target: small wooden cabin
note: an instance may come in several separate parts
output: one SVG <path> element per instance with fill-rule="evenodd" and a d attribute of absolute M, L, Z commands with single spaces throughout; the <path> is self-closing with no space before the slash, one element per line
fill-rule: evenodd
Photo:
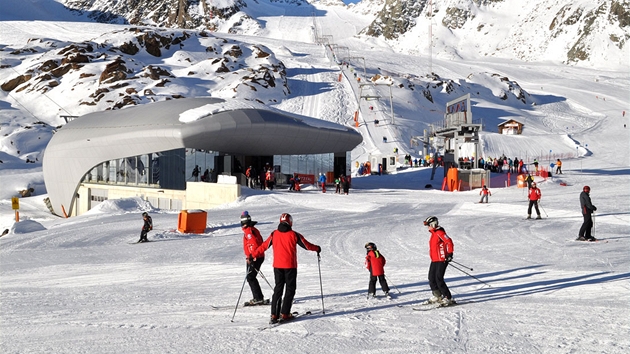
<path fill-rule="evenodd" d="M 520 122 L 514 119 L 510 119 L 502 123 L 498 124 L 498 134 L 513 135 L 518 135 L 522 134 L 523 127 L 523 123 Z"/>

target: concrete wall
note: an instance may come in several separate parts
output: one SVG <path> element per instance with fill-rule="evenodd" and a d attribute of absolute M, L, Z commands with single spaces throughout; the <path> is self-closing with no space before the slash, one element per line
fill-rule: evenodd
<path fill-rule="evenodd" d="M 117 185 L 82 183 L 78 191 L 79 196 L 77 207 L 69 216 L 81 215 L 99 204 L 102 201 L 92 200 L 92 195 L 99 196 L 97 199 L 108 200 L 135 197 L 139 197 L 150 202 L 154 208 L 173 210 L 196 209 L 210 209 L 226 203 L 235 202 L 241 195 L 241 186 L 231 179 L 220 183 L 186 182 L 186 191 Z"/>

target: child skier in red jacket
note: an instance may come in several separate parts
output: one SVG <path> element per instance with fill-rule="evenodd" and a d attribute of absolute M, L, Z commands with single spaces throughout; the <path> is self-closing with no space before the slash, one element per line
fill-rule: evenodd
<path fill-rule="evenodd" d="M 370 277 L 368 291 L 368 298 L 375 297 L 377 279 L 378 279 L 382 289 L 386 296 L 389 297 L 389 287 L 386 280 L 384 272 L 384 267 L 386 263 L 386 259 L 377 249 L 376 245 L 371 242 L 365 244 L 365 246 L 367 253 L 365 261 L 366 267 L 370 272 Z"/>

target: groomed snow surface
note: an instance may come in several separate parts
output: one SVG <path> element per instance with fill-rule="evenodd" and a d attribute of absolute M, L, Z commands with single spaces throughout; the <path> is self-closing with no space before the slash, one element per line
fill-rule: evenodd
<path fill-rule="evenodd" d="M 443 171 L 438 169 L 433 180 L 429 168 L 401 169 L 396 175 L 353 177 L 353 187 L 347 196 L 305 185 L 301 193 L 244 189 L 240 200 L 208 211 L 207 229 L 201 234 L 177 233 L 178 212 L 157 209 L 140 199 L 110 200 L 82 216 L 62 220 L 51 215 L 42 202 L 45 194 L 40 163 L 26 164 L 14 155 L 15 146 L 2 139 L 0 173 L 0 231 L 10 229 L 0 240 L 0 353 L 528 353 L 628 353 L 630 349 L 630 174 L 628 114 L 629 84 L 627 72 L 608 72 L 542 63 L 450 61 L 433 60 L 433 71 L 446 78 L 464 78 L 473 73 L 501 73 L 535 96 L 536 105 L 506 102 L 500 107 L 487 86 L 473 99 L 477 116 L 498 118 L 513 109 L 515 116 L 527 117 L 528 134 L 512 139 L 485 132 L 482 137 L 486 157 L 505 153 L 510 157 L 566 151 L 562 174 L 546 180 L 536 177 L 542 192 L 542 220 L 525 220 L 527 203 L 524 190 L 512 185 L 506 188 L 501 175 L 492 175 L 490 204 L 479 204 L 479 191 L 441 192 Z M 281 213 L 292 213 L 295 230 L 322 247 L 321 262 L 314 253 L 299 249 L 298 288 L 292 310 L 314 314 L 263 332 L 270 316 L 270 307 L 235 307 L 252 297 L 246 282 L 239 215 L 246 209 L 265 238 L 276 228 Z M 356 107 L 356 82 L 336 82 L 339 69 L 324 58 L 324 50 L 307 39 L 298 43 L 289 31 L 255 39 L 273 50 L 288 68 L 293 94 L 277 106 L 290 112 L 348 124 Z M 371 151 L 390 153 L 394 147 L 417 156 L 408 141 L 418 120 L 432 109 L 421 96 L 410 96 L 405 113 L 402 96 L 395 98 L 398 113 L 397 126 L 383 123 L 379 128 L 369 124 L 376 116 L 386 122 L 389 112 L 386 100 L 371 113 L 362 100 L 361 132 L 366 141 L 353 152 L 353 162 L 363 162 Z M 434 214 L 454 241 L 456 267 L 447 268 L 446 281 L 460 306 L 423 312 L 411 310 L 431 295 L 427 281 L 429 233 L 421 221 Z M 415 75 L 428 72 L 427 58 L 400 55 L 349 37 L 340 42 L 366 58 L 368 70 Z M 387 260 L 385 270 L 394 299 L 384 299 L 366 300 L 369 272 L 364 268 L 365 242 L 374 242 Z M 595 243 L 575 242 L 581 222 L 579 195 L 584 185 L 590 185 L 592 201 L 598 207 L 593 235 L 603 241 Z M 19 43 L 52 23 L 6 22 L 0 24 L 14 33 L 0 38 Z M 11 124 L 34 121 L 30 114 L 14 103 L 11 111 L 2 115 L 3 132 L 17 129 Z M 28 184 L 36 187 L 35 196 L 20 199 L 21 223 L 14 223 L 9 196 Z M 286 15 L 266 18 L 269 32 L 281 22 L 294 28 L 306 28 L 313 20 L 307 16 L 293 17 Z M 138 240 L 145 210 L 153 217 L 154 227 L 147 244 L 130 244 Z M 318 24 L 337 34 L 351 33 L 337 17 L 321 17 Z M 54 24 L 59 30 L 46 36 L 81 37 L 71 22 Z M 15 143 L 42 152 L 37 135 L 15 135 Z M 270 250 L 261 271 L 273 286 L 273 257 Z M 271 297 L 271 286 L 259 276 L 265 297 Z M 105 27 L 83 24 L 86 35 Z M 2 96 L 2 109 L 11 108 L 11 97 Z M 344 15 L 343 7 L 335 7 L 326 14 Z"/>

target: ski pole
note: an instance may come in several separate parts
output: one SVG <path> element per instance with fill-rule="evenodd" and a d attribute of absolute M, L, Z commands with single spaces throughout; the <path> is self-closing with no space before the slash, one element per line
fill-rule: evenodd
<path fill-rule="evenodd" d="M 483 281 L 472 275 L 468 273 L 456 266 L 451 264 L 451 266 L 463 273 L 469 276 L 486 285 L 489 287 L 493 287 L 491 285 L 486 282 Z"/>
<path fill-rule="evenodd" d="M 391 283 L 397 291 L 400 295 L 401 293 L 401 292 L 398 288 L 394 283 L 390 281 L 389 276 L 388 278 L 385 274 L 385 277 L 389 284 L 390 283 Z"/>
<path fill-rule="evenodd" d="M 274 289 L 271 285 L 270 283 L 264 275 L 261 270 L 254 268 L 258 273 L 262 277 L 272 290 L 274 290 Z"/>
<path fill-rule="evenodd" d="M 469 271 L 473 271 L 473 268 L 466 266 L 456 261 L 452 260 L 451 259 L 450 263 L 455 263 L 465 268 L 471 270 Z"/>
<path fill-rule="evenodd" d="M 545 214 L 548 219 L 548 215 L 545 210 L 542 206 L 541 202 L 540 201 L 539 199 L 538 204 Z"/>
<path fill-rule="evenodd" d="M 320 267 L 321 259 L 319 252 L 317 255 L 318 259 L 318 265 L 320 284 L 320 288 L 322 303 L 322 314 L 325 314 L 324 301 L 323 289 L 321 273 L 321 265 Z"/>
<path fill-rule="evenodd" d="M 234 312 L 233 316 L 232 317 L 231 322 L 233 322 L 236 312 L 238 308 L 244 287 L 245 283 L 250 272 L 250 267 L 252 267 L 248 264 L 247 270 L 242 286 L 237 302 Z"/>

